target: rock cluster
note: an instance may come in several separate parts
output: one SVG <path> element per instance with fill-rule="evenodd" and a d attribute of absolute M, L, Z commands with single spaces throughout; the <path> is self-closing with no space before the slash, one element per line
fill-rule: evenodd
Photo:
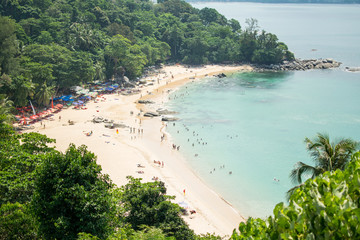
<path fill-rule="evenodd" d="M 300 70 L 319 69 L 323 69 L 336 68 L 340 66 L 342 62 L 338 62 L 332 59 L 311 59 L 305 60 L 297 59 L 293 61 L 284 61 L 284 62 L 280 64 L 260 65 L 255 65 L 256 72 L 257 71 L 291 71 Z"/>
<path fill-rule="evenodd" d="M 219 74 L 213 76 L 216 76 L 214 77 L 222 78 L 227 77 L 226 74 L 222 73 Z"/>
<path fill-rule="evenodd" d="M 161 115 L 155 112 L 146 112 L 146 114 L 145 112 L 143 116 L 146 117 L 157 117 Z"/>
<path fill-rule="evenodd" d="M 138 103 L 141 104 L 153 104 L 154 102 L 150 100 L 138 100 Z"/>
<path fill-rule="evenodd" d="M 162 120 L 160 121 L 176 121 L 179 119 L 175 117 L 162 117 Z"/>
<path fill-rule="evenodd" d="M 144 113 L 143 117 L 157 117 L 162 116 L 162 121 L 177 121 L 178 119 L 178 118 L 170 116 L 164 116 L 167 115 L 177 114 L 178 113 L 174 111 L 170 111 L 166 109 L 159 109 L 155 111 L 157 112 L 151 112 L 151 111 Z"/>
<path fill-rule="evenodd" d="M 360 71 L 360 67 L 347 67 L 345 68 L 347 71 L 354 72 L 359 72 Z"/>
<path fill-rule="evenodd" d="M 159 109 L 155 111 L 158 111 L 156 112 L 162 115 L 169 115 L 176 114 L 178 113 L 174 111 L 170 111 L 166 109 Z"/>

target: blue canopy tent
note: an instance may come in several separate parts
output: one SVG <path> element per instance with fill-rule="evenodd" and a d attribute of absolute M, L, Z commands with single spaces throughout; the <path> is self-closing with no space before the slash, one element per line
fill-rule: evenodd
<path fill-rule="evenodd" d="M 115 89 L 111 87 L 106 87 L 105 90 L 108 91 L 113 91 Z"/>

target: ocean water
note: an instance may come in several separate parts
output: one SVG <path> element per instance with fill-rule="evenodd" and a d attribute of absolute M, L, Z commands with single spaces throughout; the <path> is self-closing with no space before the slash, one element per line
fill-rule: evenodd
<path fill-rule="evenodd" d="M 298 58 L 311 58 L 330 57 L 344 63 L 340 69 L 274 73 L 236 73 L 221 79 L 208 77 L 200 81 L 187 84 L 171 95 L 172 100 L 166 104 L 166 108 L 177 111 L 180 119 L 175 125 L 169 124 L 168 130 L 195 172 L 210 186 L 232 204 L 243 216 L 265 217 L 271 214 L 274 207 L 277 203 L 285 201 L 286 191 L 293 186 L 289 178 L 289 174 L 295 163 L 299 161 L 311 163 L 311 159 L 305 149 L 304 138 L 308 137 L 312 138 L 319 132 L 328 132 L 331 138 L 342 137 L 350 137 L 360 141 L 360 73 L 352 73 L 344 70 L 345 66 L 360 66 L 360 13 L 360 5 L 261 4 L 257 3 L 194 3 L 196 8 L 209 7 L 215 8 L 227 17 L 238 19 L 243 26 L 246 18 L 257 18 L 261 27 L 268 31 L 276 34 L 280 40 L 285 42 Z"/>

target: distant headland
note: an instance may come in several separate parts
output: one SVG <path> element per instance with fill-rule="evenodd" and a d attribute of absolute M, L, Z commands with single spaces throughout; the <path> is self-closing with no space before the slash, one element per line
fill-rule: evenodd
<path fill-rule="evenodd" d="M 360 0 L 185 0 L 188 2 L 247 2 L 266 3 L 302 3 L 321 4 L 360 4 Z"/>

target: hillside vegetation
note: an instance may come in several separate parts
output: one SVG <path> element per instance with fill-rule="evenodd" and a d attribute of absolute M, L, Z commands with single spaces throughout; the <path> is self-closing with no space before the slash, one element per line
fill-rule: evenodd
<path fill-rule="evenodd" d="M 133 81 L 142 74 L 145 67 L 167 62 L 179 62 L 189 64 L 224 63 L 234 63 L 249 62 L 271 64 L 293 59 L 293 55 L 284 43 L 278 41 L 276 35 L 260 30 L 256 20 L 249 19 L 245 28 L 241 27 L 238 21 L 233 19 L 229 20 L 215 10 L 208 8 L 197 10 L 183 0 L 174 0 L 160 1 L 156 4 L 150 1 L 130 0 L 54 0 L 11 0 L 0 2 L 0 40 L 0 94 L 4 94 L 18 106 L 24 106 L 30 98 L 39 104 L 45 104 L 52 94 L 65 91 L 72 86 L 97 80 L 104 81 L 110 80 L 121 81 L 125 75 Z"/>
<path fill-rule="evenodd" d="M 160 181 L 142 183 L 140 179 L 129 177 L 129 183 L 121 187 L 115 186 L 106 174 L 101 173 L 101 168 L 96 162 L 96 156 L 87 150 L 86 146 L 77 147 L 71 144 L 63 154 L 48 145 L 55 141 L 37 133 L 16 134 L 4 121 L 4 115 L 0 115 L 0 177 L 0 239 L 76 239 L 87 240 L 105 239 L 109 240 L 122 239 L 143 239 L 214 240 L 223 238 L 210 234 L 198 236 L 188 226 L 181 217 L 180 206 L 169 201 L 174 198 L 166 194 L 166 188 L 164 183 Z M 359 189 L 360 185 L 360 152 L 355 152 L 344 170 L 327 172 L 305 182 L 292 193 L 288 204 L 280 203 L 274 208 L 274 215 L 264 219 L 249 218 L 246 223 L 240 223 L 238 230 L 234 230 L 231 239 L 358 239 L 360 235 Z"/>

